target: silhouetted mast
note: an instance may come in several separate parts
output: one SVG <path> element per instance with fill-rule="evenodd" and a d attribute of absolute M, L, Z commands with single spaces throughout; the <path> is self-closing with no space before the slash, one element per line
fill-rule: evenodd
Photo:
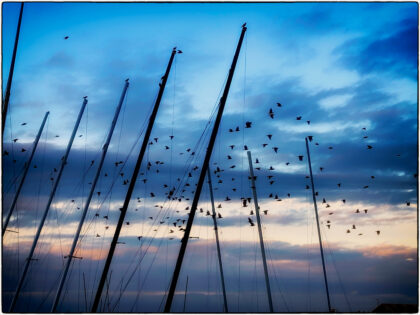
<path fill-rule="evenodd" d="M 88 196 L 82 214 L 72 245 L 65 267 L 64 272 L 61 278 L 60 282 L 53 304 L 52 308 L 52 312 L 56 312 L 57 307 L 66 278 L 69 269 L 77 244 L 84 221 L 97 183 L 107 152 L 118 118 L 129 84 L 128 79 L 127 79 L 124 86 L 123 91 L 116 109 L 112 123 L 105 143 L 102 148 L 102 155 Z"/>
<path fill-rule="evenodd" d="M 325 286 L 326 288 L 328 307 L 330 312 L 332 311 L 330 301 L 329 291 L 328 286 L 326 270 L 324 258 L 323 248 L 322 244 L 320 228 L 318 214 L 316 198 L 316 194 L 315 193 L 313 177 L 311 163 L 309 147 L 307 138 L 305 138 L 306 146 L 308 157 L 308 162 L 310 174 L 311 181 L 312 193 L 314 205 L 315 210 L 317 227 L 319 240 L 320 249 L 322 261 L 323 270 Z"/>
<path fill-rule="evenodd" d="M 9 73 L 9 75 L 7 83 L 5 95 L 2 112 L 2 135 L 4 132 L 8 107 L 10 95 L 11 86 L 13 77 L 14 69 L 15 62 L 18 44 L 19 39 L 20 31 L 22 16 L 23 12 L 24 2 L 22 2 L 21 5 L 20 11 L 17 28 L 15 39 L 14 47 L 12 57 Z"/>
<path fill-rule="evenodd" d="M 267 293 L 269 304 L 270 312 L 273 312 L 273 307 L 271 291 L 266 260 L 264 244 L 261 225 L 257 195 L 256 190 L 255 179 L 253 170 L 251 152 L 247 151 L 249 166 L 250 178 L 252 186 L 251 187 L 253 192 L 253 196 L 256 214 L 257 223 L 259 235 L 261 251 L 264 270 L 265 280 Z"/>
<path fill-rule="evenodd" d="M 177 51 L 175 46 L 172 52 L 170 58 L 166 71 L 162 79 L 161 83 L 159 83 L 160 88 L 158 94 L 151 116 L 150 116 L 148 125 L 139 154 L 126 196 L 120 215 L 110 247 L 108 255 L 105 263 L 103 272 L 100 280 L 91 312 L 96 312 L 98 307 L 107 275 L 118 240 L 119 236 L 134 188 L 144 155 L 147 148 L 152 129 L 154 124 L 163 93 L 165 88 L 174 57 Z"/>
<path fill-rule="evenodd" d="M 240 37 L 235 53 L 226 83 L 226 85 L 222 96 L 220 100 L 218 113 L 215 122 L 209 142 L 200 175 L 187 223 L 184 235 L 181 241 L 181 245 L 168 294 L 167 300 L 165 305 L 164 312 L 170 312 L 171 306 L 183 260 L 194 218 L 201 192 L 203 184 L 212 152 L 225 105 L 229 91 L 239 54 L 245 33 L 247 28 L 246 29 L 246 22 L 242 27 L 242 31 Z"/>
<path fill-rule="evenodd" d="M 23 272 L 19 281 L 19 283 L 14 296 L 12 302 L 9 312 L 13 312 L 22 287 L 31 261 L 38 241 L 39 237 L 47 216 L 54 196 L 61 178 L 64 168 L 67 163 L 67 159 L 74 140 L 74 138 L 81 120 L 84 111 L 87 104 L 87 97 L 85 97 L 75 125 L 72 133 L 64 156 L 61 161 L 61 165 L 55 182 L 48 201 L 42 217 L 34 240 L 27 259 L 26 260 Z"/>
<path fill-rule="evenodd" d="M 218 256 L 219 266 L 220 271 L 222 288 L 224 301 L 224 310 L 227 314 L 228 311 L 227 300 L 226 294 L 225 285 L 221 255 L 219 240 L 218 230 L 217 223 L 215 207 L 214 203 L 213 188 L 212 189 L 211 174 L 210 169 L 208 166 L 207 172 L 209 188 L 211 201 L 212 209 L 212 216 L 213 220 L 216 239 L 216 243 Z"/>
<path fill-rule="evenodd" d="M 15 195 L 9 211 L 4 224 L 3 226 L 2 235 L 4 236 L 6 230 L 12 214 L 24 183 L 27 174 L 33 158 L 35 152 L 40 138 L 47 119 L 49 112 L 46 112 L 40 128 L 37 135 L 35 140 L 34 143 L 31 154 L 27 162 L 24 170 L 23 175 Z"/>

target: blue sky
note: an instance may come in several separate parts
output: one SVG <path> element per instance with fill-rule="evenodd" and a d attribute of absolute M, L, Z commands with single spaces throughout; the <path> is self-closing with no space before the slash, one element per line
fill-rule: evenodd
<path fill-rule="evenodd" d="M 149 312 L 160 312 L 183 232 L 171 224 L 186 218 L 209 136 L 208 130 L 201 136 L 219 99 L 244 21 L 248 27 L 212 157 L 212 171 L 219 167 L 224 171 L 213 174 L 217 210 L 224 216 L 219 221 L 229 307 L 232 311 L 263 312 L 268 310 L 256 228 L 247 224 L 252 206 L 242 207 L 241 197 L 251 197 L 245 144 L 260 161 L 257 184 L 261 208 L 269 210 L 263 221 L 276 312 L 300 312 L 327 311 L 311 194 L 306 188 L 308 171 L 304 137 L 310 135 L 315 138 L 310 144 L 326 258 L 333 307 L 341 311 L 370 311 L 379 303 L 417 303 L 417 115 L 417 93 L 418 3 L 26 3 L 24 13 L 3 147 L 10 155 L 3 155 L 3 216 L 8 211 L 16 188 L 13 179 L 18 178 L 46 110 L 50 116 L 27 179 L 9 227 L 20 234 L 7 232 L 3 242 L 3 306 L 6 310 L 52 186 L 50 180 L 59 164 L 84 96 L 90 98 L 35 255 L 40 261 L 31 265 L 30 278 L 18 303 L 17 311 L 49 311 L 62 264 L 73 237 L 96 167 L 99 155 L 126 78 L 131 82 L 101 176 L 86 220 L 78 250 L 83 259 L 71 265 L 72 276 L 58 310 L 65 311 L 85 311 L 82 277 L 85 273 L 89 306 L 127 188 L 122 182 L 130 178 L 141 142 L 141 133 L 158 91 L 158 85 L 174 45 L 184 52 L 176 55 L 152 135 L 159 140 L 149 147 L 126 219 L 121 238 L 113 263 L 109 304 L 103 310 Z M 190 240 L 172 310 L 182 311 L 185 282 L 189 276 L 187 311 L 199 312 L 223 310 L 212 219 L 204 214 L 210 210 L 208 188 L 204 187 L 192 234 L 200 238 Z M 17 3 L 3 3 L 3 91 L 7 80 L 19 9 Z M 167 202 L 163 185 L 179 186 L 180 201 Z M 113 163 L 128 159 L 122 170 Z M 245 121 L 252 121 L 252 128 L 245 129 Z M 269 194 L 278 195 L 281 201 L 274 200 Z M 121 284 L 126 288 L 119 299 Z M 240 132 L 228 132 L 239 126 Z M 266 176 L 274 176 L 272 185 Z M 273 109 L 274 119 L 267 114 Z M 153 164 L 148 171 L 146 161 Z"/>

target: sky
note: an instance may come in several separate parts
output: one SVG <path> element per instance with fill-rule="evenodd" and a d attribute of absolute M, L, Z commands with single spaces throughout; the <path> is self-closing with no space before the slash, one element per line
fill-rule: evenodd
<path fill-rule="evenodd" d="M 217 109 L 243 23 L 248 25 L 210 162 L 216 210 L 222 217 L 217 219 L 229 312 L 264 312 L 269 311 L 257 228 L 253 200 L 244 207 L 241 198 L 252 198 L 246 146 L 251 151 L 260 208 L 263 234 L 275 312 L 328 312 L 305 141 L 305 137 L 313 136 L 309 143 L 325 262 L 332 307 L 341 312 L 372 311 L 379 303 L 418 304 L 418 198 L 418 102 L 418 4 L 414 2 L 352 3 L 31 3 L 25 4 L 3 144 L 2 164 L 3 222 L 7 215 L 45 112 L 50 113 L 3 241 L 2 288 L 3 310 L 7 312 L 55 180 L 84 96 L 89 96 L 87 105 L 44 226 L 16 310 L 20 312 L 49 312 L 83 208 L 99 162 L 102 149 L 127 77 L 130 83 L 75 254 L 69 273 L 58 308 L 62 312 L 84 312 L 90 310 L 109 247 L 155 99 L 173 47 L 183 51 L 175 57 L 127 214 L 99 308 L 107 312 L 162 312 L 185 227 Z M 208 184 L 205 180 L 172 307 L 173 312 L 223 312 L 223 298 L 217 255 Z M 2 2 L 2 36 L 3 94 L 8 76 L 20 6 L 16 3 Z M 175 187 L 175 200 L 168 199 L 168 192 Z"/>

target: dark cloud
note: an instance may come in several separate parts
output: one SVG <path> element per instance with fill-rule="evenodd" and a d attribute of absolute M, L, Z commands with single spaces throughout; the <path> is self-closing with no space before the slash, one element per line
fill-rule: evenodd
<path fill-rule="evenodd" d="M 397 30 L 391 35 L 386 35 L 380 38 L 368 37 L 364 37 L 351 40 L 336 49 L 336 53 L 341 54 L 340 61 L 347 67 L 351 69 L 357 69 L 361 74 L 372 73 L 391 73 L 396 76 L 406 77 L 415 80 L 417 77 L 417 59 L 418 37 L 417 19 L 408 19 L 402 21 Z"/>

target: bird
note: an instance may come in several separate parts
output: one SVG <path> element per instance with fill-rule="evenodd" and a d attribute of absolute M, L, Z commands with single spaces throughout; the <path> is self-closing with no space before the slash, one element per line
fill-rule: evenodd
<path fill-rule="evenodd" d="M 278 147 L 273 147 L 273 149 L 275 152 L 276 154 L 278 151 Z"/>
<path fill-rule="evenodd" d="M 8 154 L 10 153 L 6 150 L 2 153 L 6 156 L 10 155 Z"/>
<path fill-rule="evenodd" d="M 236 145 L 230 145 L 229 147 L 233 150 L 235 146 Z"/>
<path fill-rule="evenodd" d="M 20 124 L 22 125 L 21 126 L 27 125 L 27 123 L 25 122 Z"/>
<path fill-rule="evenodd" d="M 339 183 L 336 185 L 340 188 L 341 187 L 341 183 Z"/>
<path fill-rule="evenodd" d="M 223 218 L 221 214 L 219 213 L 218 212 L 218 217 L 219 219 Z"/>
<path fill-rule="evenodd" d="M 278 102 L 276 103 L 278 107 L 282 107 L 282 104 Z"/>
<path fill-rule="evenodd" d="M 234 130 L 230 128 L 229 131 L 230 132 L 232 133 L 233 131 Z"/>
<path fill-rule="evenodd" d="M 263 148 L 267 146 L 269 144 L 264 143 L 263 145 L 262 143 Z"/>
<path fill-rule="evenodd" d="M 298 116 L 297 115 L 296 120 L 301 120 L 302 116 Z"/>
<path fill-rule="evenodd" d="M 252 219 L 250 218 L 248 218 L 248 221 L 251 226 L 255 226 L 255 225 Z"/>
<path fill-rule="evenodd" d="M 358 209 L 356 209 L 355 213 L 360 213 L 360 210 Z"/>
<path fill-rule="evenodd" d="M 273 119 L 274 117 L 274 113 L 272 109 L 270 108 L 269 112 L 269 116 Z"/>
<path fill-rule="evenodd" d="M 246 124 L 245 128 L 251 128 L 252 122 L 248 121 L 244 123 Z"/>
<path fill-rule="evenodd" d="M 406 202 L 406 205 L 409 206 L 410 206 L 411 203 L 410 202 Z"/>
<path fill-rule="evenodd" d="M 155 194 L 152 192 L 150 193 L 151 197 L 155 197 Z"/>
<path fill-rule="evenodd" d="M 311 142 L 313 140 L 313 136 L 308 136 L 308 140 Z"/>
<path fill-rule="evenodd" d="M 22 147 L 21 152 L 25 152 L 27 150 L 23 148 Z"/>
<path fill-rule="evenodd" d="M 284 163 L 288 166 L 290 163 L 291 162 L 288 162 Z"/>
<path fill-rule="evenodd" d="M 236 132 L 239 132 L 240 130 L 238 125 L 235 129 Z"/>
<path fill-rule="evenodd" d="M 267 135 L 267 136 L 269 139 L 270 141 L 272 139 L 272 135 L 270 134 Z"/>
<path fill-rule="evenodd" d="M 330 224 L 325 225 L 328 227 L 329 230 L 331 225 Z"/>
<path fill-rule="evenodd" d="M 267 215 L 268 214 L 268 210 L 263 210 L 264 215 Z"/>
<path fill-rule="evenodd" d="M 350 233 L 350 230 L 348 228 L 347 233 Z"/>
<path fill-rule="evenodd" d="M 177 52 L 178 54 L 182 54 L 184 52 L 182 50 L 178 50 Z"/>
<path fill-rule="evenodd" d="M 16 138 L 12 140 L 14 141 L 13 142 L 15 143 L 20 139 Z"/>
<path fill-rule="evenodd" d="M 69 39 L 69 36 L 65 36 L 64 39 L 65 40 Z"/>
<path fill-rule="evenodd" d="M 301 161 L 303 160 L 303 155 L 299 155 L 298 157 L 300 162 Z"/>
<path fill-rule="evenodd" d="M 378 234 L 376 235 L 380 235 L 380 230 L 379 230 L 375 232 Z"/>
<path fill-rule="evenodd" d="M 352 229 L 356 229 L 356 227 L 353 223 L 352 228 Z"/>
<path fill-rule="evenodd" d="M 247 145 L 244 145 L 244 150 L 248 150 L 248 149 Z"/>
<path fill-rule="evenodd" d="M 320 171 L 322 172 L 324 168 L 325 167 L 320 167 Z"/>
<path fill-rule="evenodd" d="M 60 135 L 55 135 L 56 138 L 60 137 L 58 136 Z"/>
<path fill-rule="evenodd" d="M 242 203 L 243 201 L 243 207 L 247 207 L 247 200 L 245 199 L 243 199 Z"/>
<path fill-rule="evenodd" d="M 334 148 L 331 146 L 329 146 L 328 149 L 332 150 Z"/>
<path fill-rule="evenodd" d="M 310 121 L 308 121 L 310 120 L 306 121 L 308 125 L 310 125 Z"/>
<path fill-rule="evenodd" d="M 364 209 L 365 214 L 367 214 L 368 210 L 369 209 Z"/>
<path fill-rule="evenodd" d="M 370 145 L 367 145 L 368 150 L 369 149 L 370 149 L 374 148 Z"/>
<path fill-rule="evenodd" d="M 362 188 L 366 189 L 370 186 L 367 185 Z"/>

